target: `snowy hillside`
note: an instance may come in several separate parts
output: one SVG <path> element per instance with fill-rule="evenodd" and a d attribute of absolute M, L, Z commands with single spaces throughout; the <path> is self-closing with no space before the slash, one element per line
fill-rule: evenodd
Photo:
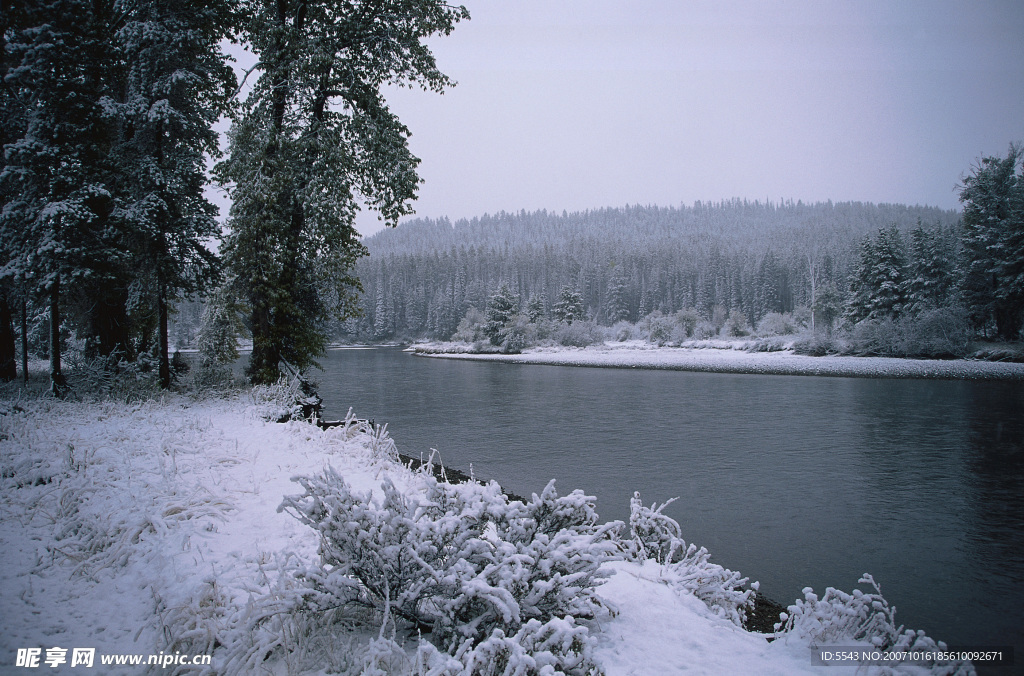
<path fill-rule="evenodd" d="M 789 629 L 773 641 L 737 626 L 750 591 L 741 576 L 709 561 L 706 552 L 683 542 L 676 523 L 634 500 L 632 524 L 600 524 L 591 498 L 549 486 L 527 502 L 509 501 L 495 485 L 452 487 L 402 466 L 388 436 L 353 419 L 327 431 L 303 422 L 269 423 L 249 394 L 197 402 L 178 397 L 139 405 L 32 400 L 0 402 L 0 541 L 5 565 L 0 568 L 0 673 L 31 673 L 31 659 L 48 673 L 81 673 L 87 648 L 101 673 L 145 673 L 129 660 L 155 658 L 163 673 L 424 673 L 819 674 L 810 657 L 809 643 L 934 647 L 929 638 L 898 632 L 882 599 L 873 593 L 809 595 L 790 609 Z M 905 673 L 956 673 L 958 664 L 928 669 L 902 665 Z"/>

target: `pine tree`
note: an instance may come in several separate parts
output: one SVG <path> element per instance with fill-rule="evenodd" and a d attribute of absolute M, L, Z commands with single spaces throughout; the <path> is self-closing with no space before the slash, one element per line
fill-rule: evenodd
<path fill-rule="evenodd" d="M 122 268 L 126 257 L 123 240 L 110 218 L 114 205 L 110 187 L 112 167 L 109 153 L 113 130 L 100 102 L 116 78 L 117 60 L 112 52 L 113 2 L 76 0 L 54 0 L 50 2 L 25 2 L 3 7 L 5 110 L 13 99 L 22 109 L 18 122 L 20 137 L 6 144 L 0 188 L 6 202 L 0 220 L 0 240 L 8 260 L 2 271 L 6 280 L 21 280 L 27 292 L 44 296 L 49 307 L 51 391 L 60 395 L 65 385 L 61 364 L 62 308 L 65 288 L 103 283 L 110 271 Z"/>
<path fill-rule="evenodd" d="M 135 272 L 130 295 L 131 306 L 141 306 L 153 312 L 157 319 L 159 374 L 163 387 L 169 387 L 168 316 L 170 305 L 181 292 L 192 294 L 204 292 L 216 281 L 219 264 L 205 243 L 220 236 L 216 207 L 203 197 L 206 158 L 219 154 L 218 137 L 212 126 L 227 109 L 236 85 L 232 71 L 220 49 L 220 42 L 230 36 L 232 16 L 228 0 L 212 0 L 199 4 L 182 0 L 138 0 L 116 34 L 116 44 L 125 63 L 125 96 L 120 100 L 106 99 L 106 109 L 119 123 L 119 138 L 114 150 L 119 169 L 117 216 L 124 220 Z"/>
<path fill-rule="evenodd" d="M 605 312 L 608 323 L 613 324 L 619 321 L 628 320 L 630 315 L 629 304 L 629 292 L 627 281 L 623 275 L 617 272 L 613 274 L 608 283 L 605 305 Z"/>
<path fill-rule="evenodd" d="M 546 298 L 544 294 L 531 294 L 527 304 L 526 313 L 529 321 L 535 323 L 541 319 L 546 315 Z"/>
<path fill-rule="evenodd" d="M 907 285 L 907 309 L 915 315 L 926 309 L 944 307 L 951 299 L 955 280 L 954 257 L 943 240 L 941 231 L 927 231 L 919 224 L 911 234 L 911 252 Z"/>
<path fill-rule="evenodd" d="M 1020 336 L 1024 314 L 1024 177 L 1021 166 L 1024 150 L 1021 146 L 1011 145 L 1007 157 L 983 157 L 970 176 L 964 179 L 959 198 L 964 205 L 962 243 L 965 257 L 962 293 L 973 323 L 983 331 L 994 325 L 996 333 L 1002 339 L 1015 340 Z"/>
<path fill-rule="evenodd" d="M 906 253 L 902 237 L 895 225 L 879 232 L 874 248 L 875 255 L 872 263 L 871 278 L 873 282 L 869 318 L 891 317 L 895 318 L 902 312 L 907 300 L 907 270 Z"/>
<path fill-rule="evenodd" d="M 357 307 L 358 280 L 353 276 L 353 264 L 365 251 L 353 226 L 360 197 L 390 225 L 411 211 L 408 203 L 415 197 L 417 160 L 407 147 L 408 130 L 388 108 L 379 88 L 390 81 L 441 91 L 450 84 L 422 39 L 434 34 L 448 35 L 469 12 L 437 0 L 356 5 L 336 0 L 310 4 L 304 0 L 246 0 L 241 9 L 248 18 L 246 36 L 262 71 L 230 135 L 230 156 L 218 169 L 223 182 L 235 184 L 224 257 L 238 279 L 237 293 L 248 302 L 254 347 L 247 374 L 255 384 L 276 381 L 282 359 L 301 369 L 311 365 L 325 347 L 328 318 L 350 316 Z"/>
<path fill-rule="evenodd" d="M 571 325 L 575 321 L 584 319 L 584 308 L 582 294 L 578 291 L 567 285 L 561 288 L 558 301 L 554 305 L 553 312 L 556 319 Z"/>
<path fill-rule="evenodd" d="M 485 312 L 486 322 L 484 326 L 484 332 L 493 345 L 500 345 L 504 342 L 506 329 L 511 325 L 518 314 L 521 297 L 512 292 L 508 284 L 503 282 L 488 300 Z"/>
<path fill-rule="evenodd" d="M 858 259 L 853 272 L 850 277 L 849 286 L 850 292 L 845 305 L 843 316 L 851 324 L 856 323 L 869 317 L 872 310 L 872 295 L 874 290 L 873 263 L 876 254 L 874 244 L 870 237 L 865 237 L 861 242 L 858 248 Z"/>

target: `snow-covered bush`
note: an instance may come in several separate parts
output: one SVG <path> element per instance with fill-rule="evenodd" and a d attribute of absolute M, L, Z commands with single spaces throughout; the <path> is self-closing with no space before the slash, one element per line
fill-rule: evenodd
<path fill-rule="evenodd" d="M 546 674 L 565 674 L 575 676 L 599 676 L 604 672 L 592 657 L 592 649 L 587 628 L 576 624 L 571 617 L 555 618 L 543 623 L 535 619 L 528 620 L 514 635 L 509 636 L 501 629 L 494 629 L 488 638 L 476 645 L 466 642 L 452 655 L 440 651 L 430 643 L 422 642 L 417 655 L 419 672 L 428 676 L 527 676 Z"/>
<path fill-rule="evenodd" d="M 659 311 L 656 310 L 643 318 L 639 321 L 637 327 L 641 335 L 648 341 L 656 345 L 663 346 L 672 340 L 674 331 L 679 327 L 674 317 L 664 315 Z"/>
<path fill-rule="evenodd" d="M 280 422 L 303 419 L 308 420 L 319 416 L 322 400 L 317 393 L 314 385 L 299 373 L 289 378 L 282 376 L 274 385 L 256 385 L 252 391 L 252 398 L 259 416 L 267 421 Z"/>
<path fill-rule="evenodd" d="M 749 342 L 745 348 L 746 352 L 772 352 L 783 351 L 787 349 L 787 342 L 783 339 L 776 337 L 770 338 L 762 338 L 755 340 Z"/>
<path fill-rule="evenodd" d="M 793 345 L 793 349 L 796 354 L 811 356 L 825 356 L 831 354 L 836 354 L 842 352 L 842 347 L 836 338 L 826 334 L 817 333 L 804 336 L 794 341 Z"/>
<path fill-rule="evenodd" d="M 707 340 L 716 337 L 718 334 L 718 330 L 712 322 L 703 320 L 696 324 L 693 334 L 693 338 L 697 340 Z"/>
<path fill-rule="evenodd" d="M 565 672 L 585 653 L 574 647 L 579 636 L 574 618 L 593 617 L 602 605 L 594 590 L 601 581 L 600 565 L 616 556 L 615 541 L 621 522 L 599 525 L 592 498 L 578 491 L 559 498 L 552 483 L 526 503 L 508 500 L 496 484 L 446 484 L 424 475 L 426 491 L 421 500 L 404 495 L 386 478 L 382 483 L 382 500 L 352 491 L 341 476 L 330 468 L 321 476 L 296 478 L 306 492 L 286 498 L 278 509 L 288 512 L 320 533 L 321 565 L 308 568 L 298 576 L 305 588 L 299 613 L 351 606 L 371 607 L 405 621 L 409 626 L 428 630 L 435 645 L 459 660 L 477 650 L 502 652 L 511 657 L 520 654 L 505 644 L 513 640 L 537 661 L 549 659 L 531 651 L 551 652 L 552 641 L 569 640 L 556 666 Z M 557 618 L 565 624 L 547 626 Z"/>
<path fill-rule="evenodd" d="M 757 334 L 761 336 L 767 336 L 788 335 L 794 333 L 797 329 L 796 324 L 791 315 L 783 314 L 774 312 L 770 312 L 760 319 L 756 328 Z"/>
<path fill-rule="evenodd" d="M 106 356 L 89 357 L 80 349 L 69 349 L 67 356 L 67 379 L 72 393 L 77 397 L 106 399 L 128 403 L 144 402 L 158 395 L 161 390 L 155 361 L 148 355 L 140 355 L 136 361 L 127 361 L 116 351 Z"/>
<path fill-rule="evenodd" d="M 501 352 L 505 354 L 517 354 L 531 344 L 536 342 L 536 338 L 537 334 L 535 325 L 528 323 L 525 316 L 517 315 L 514 320 L 504 327 L 500 334 L 501 344 L 500 342 Z"/>
<path fill-rule="evenodd" d="M 618 321 L 610 328 L 610 334 L 617 342 L 624 342 L 630 340 L 634 337 L 635 326 L 627 321 Z"/>
<path fill-rule="evenodd" d="M 645 507 L 637 491 L 631 500 L 629 553 L 635 560 L 654 559 L 664 566 L 663 579 L 675 588 L 691 593 L 701 600 L 716 614 L 742 626 L 747 610 L 751 608 L 757 583 L 751 584 L 749 589 L 743 589 L 748 580 L 737 572 L 709 562 L 710 555 L 705 548 L 686 543 L 682 538 L 679 524 L 662 512 L 674 499 L 659 506 Z"/>
<path fill-rule="evenodd" d="M 697 325 L 700 321 L 700 316 L 698 312 L 695 308 L 686 308 L 679 311 L 675 314 L 675 319 L 678 326 L 681 330 L 686 339 L 693 337 Z"/>
<path fill-rule="evenodd" d="M 467 311 L 465 315 L 460 321 L 455 332 L 450 339 L 457 341 L 472 343 L 486 339 L 484 331 L 484 327 L 486 319 L 480 310 L 471 306 Z"/>
<path fill-rule="evenodd" d="M 848 593 L 829 587 L 820 600 L 811 587 L 803 588 L 804 600 L 798 600 L 782 614 L 780 623 L 776 624 L 776 637 L 794 637 L 814 645 L 848 645 L 851 641 L 869 645 L 881 651 L 945 651 L 947 646 L 930 638 L 922 631 L 907 630 L 895 624 L 895 611 L 881 594 L 880 588 L 871 575 L 865 573 L 858 583 L 870 585 L 874 591 L 865 592 L 858 589 Z M 932 674 L 948 676 L 974 674 L 974 667 L 968 662 L 941 661 L 928 663 Z M 890 669 L 889 673 L 898 673 Z"/>
<path fill-rule="evenodd" d="M 604 342 L 604 332 L 597 324 L 591 321 L 575 321 L 570 324 L 560 322 L 551 337 L 559 344 L 564 346 L 583 347 Z"/>
<path fill-rule="evenodd" d="M 728 335 L 732 337 L 741 337 L 749 334 L 745 315 L 741 311 L 733 309 L 729 315 L 726 324 Z"/>

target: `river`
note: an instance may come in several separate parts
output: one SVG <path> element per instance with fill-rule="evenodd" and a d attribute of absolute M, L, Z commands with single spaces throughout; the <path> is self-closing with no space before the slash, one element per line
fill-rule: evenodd
<path fill-rule="evenodd" d="M 437 448 L 444 463 L 498 482 L 517 494 L 531 495 L 555 477 L 560 494 L 578 488 L 595 497 L 602 518 L 628 520 L 630 495 L 638 489 L 647 504 L 680 497 L 665 511 L 681 524 L 685 539 L 708 548 L 714 561 L 759 581 L 764 593 L 788 606 L 809 585 L 820 595 L 830 585 L 850 592 L 862 573 L 870 571 L 897 612 L 896 620 L 955 646 L 1024 646 L 1024 383 L 746 375 L 481 363 L 415 357 L 396 348 L 331 350 L 316 375 L 325 404 L 325 417 L 343 417 L 350 405 L 357 416 L 385 423 L 400 452 L 416 456 Z"/>

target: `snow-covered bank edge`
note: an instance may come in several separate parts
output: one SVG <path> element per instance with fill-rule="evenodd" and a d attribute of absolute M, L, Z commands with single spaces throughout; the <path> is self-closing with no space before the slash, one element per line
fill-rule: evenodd
<path fill-rule="evenodd" d="M 620 345 L 612 343 L 588 347 L 530 348 L 519 354 L 478 354 L 469 352 L 470 346 L 450 343 L 428 343 L 412 346 L 414 354 L 427 357 L 546 365 L 652 369 L 742 374 L 891 378 L 995 380 L 1024 380 L 1024 364 L 967 360 L 925 360 L 900 358 L 833 356 L 816 357 L 795 354 L 792 350 L 753 352 L 732 348 L 728 343 L 705 347 L 668 347 L 642 346 L 635 343 Z"/>
<path fill-rule="evenodd" d="M 289 599 L 303 598 L 301 579 L 292 573 L 317 567 L 320 558 L 318 533 L 279 508 L 287 496 L 302 493 L 292 476 L 321 476 L 331 467 L 355 493 L 371 493 L 373 499 L 349 501 L 363 515 L 384 515 L 382 485 L 394 485 L 402 500 L 421 501 L 438 485 L 426 472 L 412 472 L 396 461 L 394 444 L 384 434 L 352 418 L 344 425 L 326 430 L 301 422 L 278 424 L 263 421 L 246 395 L 198 402 L 175 397 L 139 405 L 85 404 L 42 399 L 0 403 L 0 543 L 7 563 L 0 570 L 0 671 L 13 665 L 18 649 L 96 648 L 98 654 L 213 654 L 212 673 L 247 673 L 252 666 L 271 673 L 411 673 L 420 653 L 415 634 L 397 633 L 406 654 L 387 654 L 381 615 L 370 609 L 325 622 L 289 615 Z M 727 615 L 728 597 L 713 576 L 731 573 L 704 561 L 699 550 L 687 551 L 676 565 L 614 557 L 599 564 L 609 581 L 595 588 L 606 613 L 578 624 L 590 638 L 591 658 L 609 674 L 668 673 L 685 664 L 694 673 L 817 674 L 807 650 L 812 637 L 801 629 L 834 617 L 829 608 L 809 596 L 794 616 L 808 619 L 775 643 L 741 629 Z M 511 537 L 499 526 L 467 541 L 477 555 L 509 546 Z M 509 504 L 493 486 L 473 489 L 475 504 L 485 505 L 492 516 Z M 78 673 L 65 663 L 49 673 Z M 139 667 L 128 667 L 103 673 L 140 673 Z M 847 646 L 846 628 L 831 625 Z M 450 666 L 422 673 L 455 674 Z M 693 566 L 712 577 L 693 578 Z M 182 667 L 168 673 L 199 673 Z M 578 496 L 563 504 L 583 505 Z M 648 510 L 649 521 L 664 525 Z"/>

